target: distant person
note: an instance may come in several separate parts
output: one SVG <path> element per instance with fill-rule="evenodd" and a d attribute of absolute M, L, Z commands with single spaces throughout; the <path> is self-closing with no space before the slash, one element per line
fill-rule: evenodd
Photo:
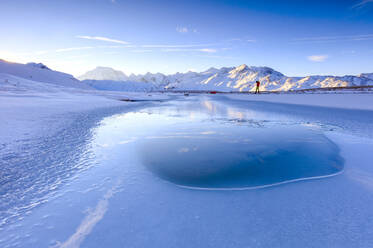
<path fill-rule="evenodd" d="M 256 81 L 256 87 L 255 94 L 258 94 L 256 93 L 260 94 L 259 88 L 260 86 L 260 81 Z"/>

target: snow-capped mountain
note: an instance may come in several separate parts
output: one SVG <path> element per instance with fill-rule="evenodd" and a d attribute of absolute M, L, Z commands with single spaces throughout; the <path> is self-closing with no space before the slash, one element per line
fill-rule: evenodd
<path fill-rule="evenodd" d="M 2 74 L 4 79 L 6 75 L 10 75 L 29 80 L 34 81 L 48 83 L 68 87 L 88 89 L 92 89 L 85 84 L 81 83 L 79 80 L 75 79 L 72 75 L 56 71 L 50 69 L 46 66 L 40 63 L 39 64 L 35 63 L 21 64 L 17 63 L 13 63 L 0 59 L 0 74 Z"/>
<path fill-rule="evenodd" d="M 25 64 L 11 63 L 0 59 L 0 73 L 5 79 L 7 74 L 33 81 L 55 84 L 54 85 L 78 88 L 117 91 L 128 91 L 189 90 L 221 91 L 225 92 L 238 91 L 254 91 L 256 86 L 255 81 L 261 81 L 261 91 L 285 91 L 303 89 L 333 87 L 360 86 L 373 85 L 373 73 L 363 73 L 357 76 L 318 76 L 296 77 L 288 77 L 283 74 L 268 67 L 262 67 L 248 66 L 244 64 L 236 67 L 211 68 L 202 72 L 194 72 L 178 73 L 170 75 L 165 75 L 161 73 L 147 73 L 143 75 L 136 75 L 132 74 L 128 76 L 120 71 L 105 67 L 99 67 L 78 77 L 84 81 L 82 83 L 71 75 L 52 70 L 43 64 L 31 63 Z"/>
<path fill-rule="evenodd" d="M 147 73 L 143 75 L 137 75 L 131 74 L 129 77 L 129 81 L 138 82 L 149 83 L 153 84 L 157 86 L 164 86 L 168 84 L 169 83 L 168 78 L 167 76 L 161 73 L 157 73 L 153 74 L 148 72 L 149 73 Z"/>
<path fill-rule="evenodd" d="M 113 81 L 126 81 L 125 86 L 120 86 L 124 82 L 118 82 L 118 85 L 112 82 L 84 81 L 96 89 L 104 89 L 129 90 L 133 91 L 137 86 L 141 87 L 141 91 L 145 89 L 152 90 L 213 90 L 228 92 L 231 91 L 251 91 L 255 90 L 255 81 L 261 81 L 261 90 L 276 91 L 283 91 L 313 88 L 338 87 L 373 85 L 373 73 L 364 73 L 357 76 L 345 76 L 341 77 L 335 76 L 318 76 L 296 77 L 288 77 L 277 71 L 268 67 L 262 67 L 248 66 L 244 64 L 236 67 L 211 68 L 205 71 L 197 73 L 197 72 L 178 73 L 170 75 L 147 73 L 143 75 L 131 75 L 127 77 L 123 72 L 123 79 Z M 94 76 L 91 78 L 85 74 L 83 78 L 89 79 L 96 79 L 101 69 L 90 71 Z M 114 74 L 101 77 L 104 80 L 112 80 Z"/>
<path fill-rule="evenodd" d="M 129 81 L 129 79 L 122 71 L 111 69 L 113 68 L 107 67 L 96 67 L 96 68 L 90 71 L 89 71 L 82 75 L 77 78 L 80 80 L 101 80 L 120 81 Z"/>

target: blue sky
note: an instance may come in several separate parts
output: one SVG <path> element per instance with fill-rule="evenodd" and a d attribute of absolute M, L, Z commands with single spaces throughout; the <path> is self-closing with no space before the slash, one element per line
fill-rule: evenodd
<path fill-rule="evenodd" d="M 191 70 L 202 71 L 212 67 L 235 66 L 242 64 L 271 67 L 289 76 L 299 76 L 319 74 L 345 75 L 366 72 L 373 72 L 373 0 L 308 0 L 279 0 L 245 1 L 241 0 L 219 1 L 202 0 L 176 1 L 160 0 L 154 1 L 130 0 L 1 0 L 0 5 L 0 58 L 16 62 L 42 62 L 54 69 L 70 73 L 77 76 L 97 66 L 108 66 L 128 73 L 162 72 L 167 74 Z"/>

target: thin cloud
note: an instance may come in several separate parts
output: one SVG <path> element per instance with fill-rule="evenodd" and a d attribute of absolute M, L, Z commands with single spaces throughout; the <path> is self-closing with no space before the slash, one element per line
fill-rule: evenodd
<path fill-rule="evenodd" d="M 213 55 L 198 55 L 196 56 L 206 58 L 221 59 L 239 59 L 236 57 L 227 56 Z"/>
<path fill-rule="evenodd" d="M 330 57 L 327 55 L 312 55 L 307 57 L 307 58 L 309 58 L 307 59 L 313 62 L 323 62 Z"/>
<path fill-rule="evenodd" d="M 117 52 L 106 52 L 103 54 L 110 55 L 115 55 L 120 53 Z"/>
<path fill-rule="evenodd" d="M 211 53 L 215 53 L 218 51 L 215 49 L 208 48 L 204 48 L 202 49 L 198 49 L 198 51 L 202 52 Z"/>
<path fill-rule="evenodd" d="M 168 49 L 163 49 L 160 51 L 167 52 L 196 52 L 211 53 L 215 53 L 218 51 L 215 49 L 207 48 L 197 49 L 193 49 L 177 48 L 170 48 Z"/>
<path fill-rule="evenodd" d="M 121 48 L 126 47 L 128 46 L 115 45 L 111 45 L 109 46 L 97 46 L 97 48 Z"/>
<path fill-rule="evenodd" d="M 85 58 L 93 56 L 90 54 L 83 54 L 79 55 L 70 56 L 66 59 L 70 60 L 73 60 Z"/>
<path fill-rule="evenodd" d="M 39 51 L 24 53 L 19 54 L 21 55 L 43 55 L 48 53 L 50 52 L 45 50 L 43 51 Z"/>
<path fill-rule="evenodd" d="M 225 40 L 227 42 L 242 41 L 242 39 L 240 38 L 233 38 L 231 39 Z"/>
<path fill-rule="evenodd" d="M 72 51 L 83 50 L 92 49 L 95 47 L 72 47 L 70 48 L 65 48 L 54 50 L 57 52 L 67 52 Z"/>
<path fill-rule="evenodd" d="M 81 39 L 96 40 L 108 42 L 122 44 L 127 45 L 125 44 L 129 44 L 129 42 L 124 41 L 115 39 L 107 38 L 108 37 L 92 36 L 76 36 L 76 37 Z"/>
<path fill-rule="evenodd" d="M 198 33 L 198 30 L 197 29 L 187 28 L 189 27 L 178 26 L 177 28 L 176 26 L 176 31 L 183 34 L 191 32 L 194 33 Z"/>
<path fill-rule="evenodd" d="M 293 40 L 293 43 L 323 43 L 334 42 L 351 41 L 355 41 L 372 40 L 373 38 L 373 34 L 364 34 L 362 35 L 355 35 L 335 36 L 330 36 L 312 37 L 298 38 Z"/>
<path fill-rule="evenodd" d="M 357 52 L 354 50 L 344 50 L 340 53 L 345 54 L 354 54 Z"/>
<path fill-rule="evenodd" d="M 177 27 L 176 30 L 177 32 L 182 33 L 188 33 L 189 31 L 190 30 L 186 27 Z"/>
<path fill-rule="evenodd" d="M 231 39 L 226 40 L 223 42 L 230 42 L 228 43 L 235 42 L 246 42 L 253 43 L 258 41 L 256 39 L 244 38 L 233 38 Z"/>
<path fill-rule="evenodd" d="M 148 49 L 136 49 L 138 50 L 133 50 L 130 52 L 139 53 L 145 53 L 152 52 L 152 50 Z"/>
<path fill-rule="evenodd" d="M 170 48 L 166 49 L 163 49 L 160 51 L 165 52 L 179 52 L 192 51 L 192 49 L 175 48 Z"/>
<path fill-rule="evenodd" d="M 154 45 L 150 44 L 151 45 L 141 45 L 141 47 L 146 48 L 185 48 L 200 47 L 211 46 L 216 44 L 188 44 L 172 45 L 162 44 L 158 45 Z"/>
<path fill-rule="evenodd" d="M 373 3 L 373 0 L 363 0 L 361 1 L 355 5 L 351 7 L 354 8 L 361 8 L 365 6 L 370 3 Z"/>

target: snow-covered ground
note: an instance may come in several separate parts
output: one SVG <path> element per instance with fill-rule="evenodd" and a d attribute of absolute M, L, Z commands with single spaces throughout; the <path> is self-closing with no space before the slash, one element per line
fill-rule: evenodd
<path fill-rule="evenodd" d="M 13 75 L 1 74 L 0 83 L 0 168 L 0 247 L 373 247 L 373 218 L 371 214 L 373 203 L 373 133 L 373 94 L 245 95 L 190 96 L 141 93 L 102 92 L 89 89 L 75 88 L 39 82 Z M 135 131 L 155 132 L 153 123 L 130 118 L 146 108 L 145 115 L 153 115 L 159 127 L 163 119 L 157 119 L 157 114 L 164 108 L 178 108 L 186 103 L 201 104 L 202 113 L 215 121 L 236 120 L 240 123 L 265 122 L 290 122 L 300 124 L 322 133 L 336 143 L 345 162 L 343 173 L 332 178 L 294 183 L 264 189 L 222 192 L 184 189 L 159 179 L 144 168 L 135 153 Z M 197 108 L 185 108 L 181 111 L 170 111 L 169 119 L 181 117 L 192 120 L 201 114 Z M 122 102 L 117 99 L 161 100 L 165 101 Z M 132 123 L 128 128 L 120 125 L 124 121 Z"/>

